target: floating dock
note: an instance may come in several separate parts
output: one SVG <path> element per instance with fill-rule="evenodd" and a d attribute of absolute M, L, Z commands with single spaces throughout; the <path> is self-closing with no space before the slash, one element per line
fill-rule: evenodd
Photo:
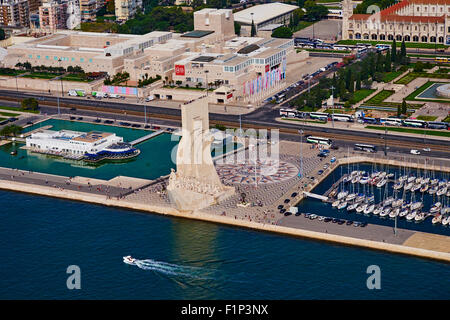
<path fill-rule="evenodd" d="M 329 197 L 321 195 L 309 192 L 304 191 L 303 193 L 305 196 L 317 199 L 324 201 L 327 201 Z"/>
<path fill-rule="evenodd" d="M 152 132 L 152 133 L 139 138 L 129 143 L 133 146 L 140 143 L 150 139 L 161 134 L 165 132 L 165 130 L 157 130 L 159 131 Z"/>

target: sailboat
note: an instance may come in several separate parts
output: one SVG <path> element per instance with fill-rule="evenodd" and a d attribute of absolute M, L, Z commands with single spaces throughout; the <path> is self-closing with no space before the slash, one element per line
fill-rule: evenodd
<path fill-rule="evenodd" d="M 432 213 L 439 212 L 442 206 L 442 203 L 440 202 L 436 202 L 430 209 L 430 213 Z"/>
<path fill-rule="evenodd" d="M 375 208 L 375 206 L 376 205 L 372 204 L 371 205 L 366 207 L 364 210 L 364 214 L 369 214 L 373 212 Z"/>
<path fill-rule="evenodd" d="M 366 202 L 365 204 L 363 204 L 357 207 L 356 210 L 357 213 L 360 213 L 366 209 L 368 205 Z"/>
<path fill-rule="evenodd" d="M 402 208 L 399 214 L 399 217 L 404 217 L 409 213 L 409 209 L 407 208 L 402 209 L 404 208 Z"/>
<path fill-rule="evenodd" d="M 417 210 L 413 210 L 415 211 L 411 211 L 406 217 L 407 220 L 410 221 L 414 219 L 417 213 Z"/>
<path fill-rule="evenodd" d="M 437 214 L 434 218 L 433 216 L 432 223 L 434 224 L 441 223 L 442 221 L 442 216 L 441 214 Z"/>
<path fill-rule="evenodd" d="M 354 203 L 348 206 L 347 207 L 347 211 L 349 212 L 355 210 L 359 204 L 358 203 Z"/>
<path fill-rule="evenodd" d="M 424 220 L 425 218 L 425 214 L 421 212 L 417 213 L 414 219 L 415 219 L 415 221 L 419 222 Z"/>
<path fill-rule="evenodd" d="M 400 208 L 396 208 L 394 209 L 389 213 L 389 217 L 391 218 L 395 218 L 400 212 Z"/>
<path fill-rule="evenodd" d="M 383 208 L 382 206 L 379 206 L 375 208 L 372 213 L 375 215 L 378 215 L 382 212 Z"/>
<path fill-rule="evenodd" d="M 381 213 L 380 212 L 380 217 L 384 217 L 388 215 L 390 213 L 391 209 L 390 207 L 385 207 Z"/>
<path fill-rule="evenodd" d="M 347 205 L 347 201 L 342 201 L 338 206 L 337 208 L 340 210 L 345 208 Z"/>

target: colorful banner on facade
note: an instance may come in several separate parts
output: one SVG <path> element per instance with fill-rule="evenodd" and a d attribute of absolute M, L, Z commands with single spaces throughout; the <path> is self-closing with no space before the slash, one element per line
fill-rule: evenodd
<path fill-rule="evenodd" d="M 114 86 L 102 86 L 102 92 L 109 93 L 119 94 L 126 95 L 135 95 L 135 97 L 138 93 L 138 89 L 134 87 L 130 87 Z"/>

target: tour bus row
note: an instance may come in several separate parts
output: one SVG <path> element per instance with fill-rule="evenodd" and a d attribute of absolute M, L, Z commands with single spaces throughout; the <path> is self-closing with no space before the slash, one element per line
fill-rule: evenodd
<path fill-rule="evenodd" d="M 329 121 L 337 121 L 354 122 L 355 120 L 360 123 L 378 125 L 401 126 L 421 128 L 438 129 L 442 129 L 446 130 L 450 129 L 448 123 L 444 122 L 440 122 L 426 121 L 414 119 L 386 118 L 381 118 L 359 117 L 356 120 L 354 115 L 334 113 L 335 114 L 320 112 L 304 112 L 293 109 L 282 108 L 280 111 L 280 116 L 290 118 L 308 118 L 316 120 Z"/>

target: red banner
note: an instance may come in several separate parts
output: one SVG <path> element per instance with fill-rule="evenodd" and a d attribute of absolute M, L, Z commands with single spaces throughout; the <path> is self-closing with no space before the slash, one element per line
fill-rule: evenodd
<path fill-rule="evenodd" d="M 184 76 L 185 74 L 185 66 L 183 65 L 175 65 L 175 74 L 177 75 Z"/>
<path fill-rule="evenodd" d="M 230 93 L 227 95 L 227 99 L 230 99 L 233 95 L 234 94 Z"/>
<path fill-rule="evenodd" d="M 268 72 L 270 70 L 270 66 L 268 65 L 266 65 L 265 68 L 265 72 Z"/>

